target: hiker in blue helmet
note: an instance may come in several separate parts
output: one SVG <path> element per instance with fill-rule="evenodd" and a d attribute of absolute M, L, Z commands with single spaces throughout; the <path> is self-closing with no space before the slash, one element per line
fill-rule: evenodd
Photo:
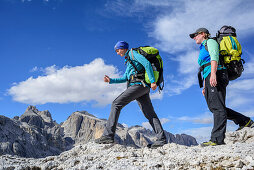
<path fill-rule="evenodd" d="M 225 103 L 226 97 L 226 88 L 229 82 L 227 71 L 225 67 L 219 63 L 219 46 L 217 42 L 213 39 L 209 38 L 210 34 L 206 28 L 199 28 L 193 33 L 189 35 L 194 41 L 195 39 L 196 44 L 200 44 L 200 51 L 198 59 L 198 63 L 200 66 L 200 70 L 203 75 L 203 80 L 200 73 L 199 77 L 200 87 L 205 87 L 202 89 L 202 93 L 205 97 L 209 110 L 213 113 L 214 121 L 213 129 L 212 129 L 210 141 L 202 143 L 201 146 L 205 147 L 206 146 L 213 146 L 220 145 L 224 144 L 224 140 L 225 136 L 227 119 L 234 121 L 235 124 L 239 125 L 238 131 L 239 130 L 245 127 L 254 127 L 254 122 L 250 118 L 243 115 L 231 109 L 226 107 Z"/>
<path fill-rule="evenodd" d="M 95 140 L 96 143 L 103 144 L 113 143 L 117 124 L 121 109 L 132 101 L 136 100 L 141 109 L 145 116 L 149 121 L 153 129 L 157 135 L 157 140 L 153 143 L 148 145 L 148 147 L 155 148 L 162 146 L 167 143 L 166 137 L 160 121 L 157 115 L 154 110 L 150 97 L 149 92 L 150 94 L 150 89 L 149 85 L 142 83 L 142 80 L 138 79 L 135 81 L 130 81 L 135 74 L 135 70 L 133 66 L 129 60 L 132 62 L 138 71 L 144 69 L 147 71 L 149 79 L 151 83 L 151 87 L 154 91 L 157 87 L 154 76 L 152 67 L 149 61 L 143 56 L 134 50 L 128 50 L 129 46 L 127 42 L 121 41 L 116 43 L 114 48 L 117 54 L 121 56 L 121 57 L 125 57 L 125 63 L 128 65 L 124 74 L 121 78 L 111 78 L 105 74 L 104 81 L 110 84 L 127 82 L 127 89 L 116 98 L 112 103 L 110 115 L 105 127 L 103 135 L 98 139 Z M 131 54 L 128 53 L 133 53 L 134 59 L 129 57 Z"/>
<path fill-rule="evenodd" d="M 119 49 L 129 49 L 129 44 L 127 42 L 123 41 L 118 41 L 114 47 L 114 49 L 115 51 Z"/>

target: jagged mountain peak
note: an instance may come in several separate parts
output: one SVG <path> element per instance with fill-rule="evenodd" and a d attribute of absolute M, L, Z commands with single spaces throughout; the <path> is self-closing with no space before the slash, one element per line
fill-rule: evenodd
<path fill-rule="evenodd" d="M 29 106 L 24 113 L 19 118 L 11 119 L 0 115 L 0 153 L 5 154 L 18 155 L 24 157 L 45 157 L 51 155 L 57 155 L 64 151 L 68 150 L 77 145 L 86 143 L 100 137 L 103 133 L 105 126 L 106 120 L 98 118 L 86 111 L 77 111 L 71 114 L 68 119 L 59 125 L 53 121 L 50 113 L 48 110 L 40 111 L 34 106 Z M 144 147 L 156 139 L 156 136 L 154 132 L 141 126 L 133 126 L 129 128 L 118 123 L 115 138 L 116 143 L 127 146 Z M 177 138 L 172 134 L 165 132 L 168 137 L 168 141 L 185 145 L 197 145 L 195 138 L 188 136 L 181 136 Z"/>
<path fill-rule="evenodd" d="M 48 110 L 43 111 L 39 111 L 35 106 L 30 105 L 26 110 L 19 118 L 19 119 L 21 122 L 25 122 L 31 125 L 38 126 L 36 127 L 44 128 L 45 125 L 50 126 L 54 126 L 54 124 L 56 124 L 53 120 L 51 114 Z"/>
<path fill-rule="evenodd" d="M 83 115 L 91 116 L 92 117 L 97 118 L 97 117 L 91 114 L 86 111 L 77 111 L 73 113 L 79 113 Z"/>
<path fill-rule="evenodd" d="M 32 112 L 37 114 L 38 110 L 35 106 L 29 105 L 26 110 L 25 112 Z"/>

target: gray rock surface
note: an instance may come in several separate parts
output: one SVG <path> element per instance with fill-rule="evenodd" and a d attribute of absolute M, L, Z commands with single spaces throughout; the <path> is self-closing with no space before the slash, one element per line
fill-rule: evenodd
<path fill-rule="evenodd" d="M 79 112 L 79 111 L 72 113 L 65 122 L 58 124 L 53 120 L 49 111 L 39 111 L 35 106 L 29 106 L 25 112 L 20 117 L 16 116 L 12 119 L 8 118 L 4 116 L 0 116 L 0 155 L 10 154 L 11 155 L 16 155 L 22 157 L 27 157 L 40 158 L 48 156 L 58 155 L 64 151 L 68 150 L 81 143 L 83 144 L 94 140 L 102 135 L 106 121 L 107 120 L 100 119 L 84 111 Z M 156 140 L 156 135 L 151 131 L 140 126 L 135 126 L 128 128 L 118 123 L 115 139 L 116 143 L 129 146 L 132 146 L 136 148 L 145 146 L 155 140 Z M 198 144 L 194 138 L 187 135 L 174 135 L 168 132 L 166 132 L 169 142 L 171 142 L 189 146 Z"/>
<path fill-rule="evenodd" d="M 99 145 L 92 142 L 77 145 L 72 149 L 64 152 L 57 156 L 51 156 L 39 159 L 31 159 L 8 155 L 0 156 L 0 167 L 3 169 L 15 169 L 19 170 L 24 169 L 33 169 L 44 170 L 48 169 L 59 170 L 63 169 L 74 170 L 78 170 L 89 169 L 93 170 L 98 169 L 123 170 L 163 169 L 211 169 L 209 170 L 218 169 L 239 169 L 247 170 L 254 169 L 254 128 L 245 128 L 240 131 L 227 133 L 226 138 L 227 144 L 223 145 L 206 147 L 196 146 L 192 146 L 190 147 L 173 143 L 167 144 L 162 147 L 155 149 L 150 149 L 146 147 L 140 148 L 129 147 L 124 145 L 114 144 Z"/>

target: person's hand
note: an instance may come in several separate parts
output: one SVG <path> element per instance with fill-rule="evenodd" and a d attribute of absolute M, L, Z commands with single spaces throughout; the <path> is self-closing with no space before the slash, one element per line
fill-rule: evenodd
<path fill-rule="evenodd" d="M 152 83 L 151 86 L 152 90 L 156 90 L 157 87 L 156 82 Z"/>
<path fill-rule="evenodd" d="M 217 85 L 216 74 L 211 74 L 210 81 L 210 83 L 211 87 L 215 87 Z"/>
<path fill-rule="evenodd" d="M 109 84 L 110 80 L 109 76 L 105 75 L 104 78 L 104 82 L 108 82 Z"/>
<path fill-rule="evenodd" d="M 205 96 L 205 88 L 203 88 L 202 91 L 203 96 Z"/>

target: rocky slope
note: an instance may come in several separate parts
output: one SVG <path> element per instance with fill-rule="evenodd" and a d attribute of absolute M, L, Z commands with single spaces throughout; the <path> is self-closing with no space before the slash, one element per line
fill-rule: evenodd
<path fill-rule="evenodd" d="M 226 133 L 226 145 L 214 146 L 209 147 L 193 146 L 189 147 L 172 143 L 164 145 L 165 146 L 155 149 L 150 149 L 146 147 L 141 148 L 137 148 L 116 144 L 111 144 L 101 145 L 91 142 L 84 144 L 80 144 L 68 151 L 64 152 L 57 156 L 52 156 L 39 159 L 31 159 L 18 157 L 16 156 L 4 155 L 0 157 L 0 166 L 3 169 L 51 169 L 56 170 L 69 169 L 67 170 L 74 169 L 80 170 L 87 169 L 108 169 L 112 170 L 151 169 L 219 169 L 254 169 L 254 128 L 244 128 L 243 130 L 235 132 Z"/>
<path fill-rule="evenodd" d="M 72 113 L 67 120 L 60 125 L 53 121 L 49 111 L 39 111 L 33 106 L 29 106 L 25 112 L 19 117 L 15 117 L 11 119 L 4 116 L 0 116 L 0 155 L 9 154 L 24 157 L 42 158 L 47 156 L 58 155 L 64 151 L 68 150 L 80 143 L 84 144 L 101 136 L 103 131 L 106 120 L 99 119 L 85 111 Z M 132 146 L 136 148 L 145 146 L 149 143 L 156 139 L 155 134 L 151 131 L 142 127 L 138 126 L 127 128 L 118 123 L 117 132 L 115 139 L 116 143 L 129 146 Z M 197 145 L 195 138 L 187 135 L 174 135 L 168 132 L 166 132 L 167 137 L 169 142 L 190 146 L 193 145 Z"/>

